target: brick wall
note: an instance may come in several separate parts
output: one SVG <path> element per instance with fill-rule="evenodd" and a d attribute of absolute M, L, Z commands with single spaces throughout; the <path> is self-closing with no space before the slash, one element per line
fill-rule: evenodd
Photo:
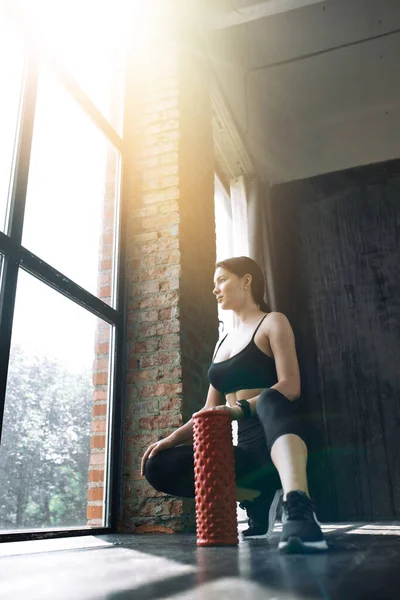
<path fill-rule="evenodd" d="M 213 152 L 211 131 L 210 80 L 207 66 L 191 40 L 152 47 L 152 60 L 141 61 L 140 57 L 133 58 L 130 64 L 128 127 L 131 158 L 129 170 L 131 185 L 131 206 L 129 228 L 128 287 L 128 366 L 126 403 L 124 411 L 124 440 L 122 506 L 119 522 L 119 531 L 159 531 L 170 532 L 194 529 L 193 501 L 166 497 L 152 489 L 140 475 L 140 462 L 143 452 L 150 443 L 167 435 L 179 426 L 204 403 L 207 390 L 206 370 L 217 336 L 217 309 L 211 292 L 215 255 L 215 233 L 213 205 Z"/>
<path fill-rule="evenodd" d="M 108 394 L 110 359 L 111 328 L 109 324 L 97 318 L 94 353 L 95 357 L 93 364 L 93 393 L 88 484 L 87 511 L 87 524 L 91 526 L 102 526 L 104 514 L 104 494 L 105 474 L 107 422 L 108 410 Z M 104 191 L 103 218 L 99 243 L 99 255 L 97 289 L 97 294 L 106 304 L 111 304 L 113 268 L 114 240 L 115 209 L 116 191 L 119 184 L 119 156 L 116 150 L 110 145 L 107 156 Z"/>

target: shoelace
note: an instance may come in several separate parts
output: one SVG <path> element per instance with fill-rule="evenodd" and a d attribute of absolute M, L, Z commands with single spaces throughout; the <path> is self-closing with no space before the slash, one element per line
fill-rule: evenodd
<path fill-rule="evenodd" d="M 313 509 L 312 502 L 308 499 L 302 497 L 298 495 L 291 495 L 289 494 L 287 498 L 286 502 L 283 502 L 283 508 L 289 520 L 302 520 L 310 518 L 312 515 Z"/>

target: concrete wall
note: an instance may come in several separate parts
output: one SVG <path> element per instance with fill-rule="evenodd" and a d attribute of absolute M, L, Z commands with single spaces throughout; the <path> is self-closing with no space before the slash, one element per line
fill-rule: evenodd
<path fill-rule="evenodd" d="M 312 452 L 319 452 L 319 465 L 312 460 L 311 489 L 319 502 L 321 519 L 357 520 L 394 519 L 400 515 L 400 493 L 398 429 L 400 382 L 398 359 L 400 352 L 400 244 L 398 232 L 400 225 L 400 161 L 391 161 L 272 187 L 272 211 L 274 238 L 277 305 L 291 320 L 295 330 L 302 375 L 303 398 L 314 438 Z M 326 442 L 327 454 L 320 445 L 321 438 Z"/>

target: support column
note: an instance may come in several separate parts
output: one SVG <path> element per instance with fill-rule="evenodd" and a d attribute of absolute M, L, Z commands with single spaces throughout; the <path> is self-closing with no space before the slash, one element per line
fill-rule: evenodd
<path fill-rule="evenodd" d="M 119 531 L 148 532 L 152 531 L 173 532 L 194 529 L 194 502 L 167 497 L 152 489 L 140 475 L 140 460 L 147 446 L 158 439 L 165 437 L 191 417 L 192 413 L 203 405 L 208 389 L 207 370 L 218 334 L 217 307 L 212 293 L 215 256 L 214 171 L 209 67 L 192 35 L 178 40 L 154 40 L 148 52 L 132 58 L 129 66 L 128 99 L 128 146 L 130 150 L 131 207 L 129 227 L 128 288 L 128 367 L 126 405 L 124 409 L 123 454 L 123 484 L 119 522 Z"/>

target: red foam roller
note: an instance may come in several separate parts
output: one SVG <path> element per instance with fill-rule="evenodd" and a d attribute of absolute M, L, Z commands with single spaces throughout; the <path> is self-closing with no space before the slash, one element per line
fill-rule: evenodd
<path fill-rule="evenodd" d="M 223 411 L 202 411 L 193 418 L 194 462 L 197 542 L 197 546 L 238 545 L 236 502 L 236 489 L 232 435 L 231 416 Z"/>

